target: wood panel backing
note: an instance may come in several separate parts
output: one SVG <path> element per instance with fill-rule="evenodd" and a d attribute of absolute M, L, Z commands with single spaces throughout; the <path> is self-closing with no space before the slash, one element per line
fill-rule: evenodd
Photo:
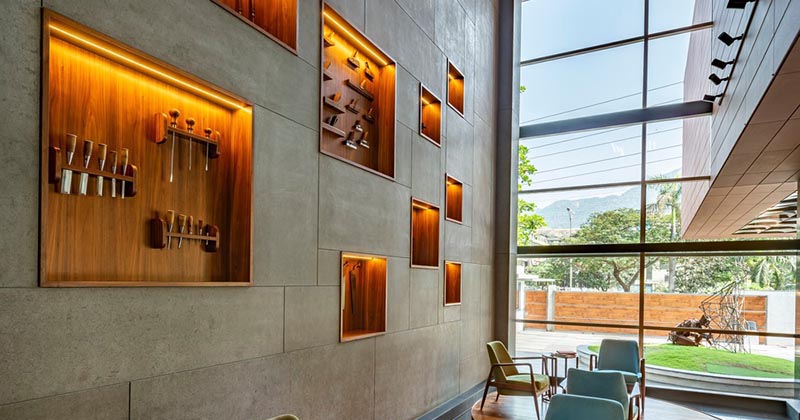
<path fill-rule="evenodd" d="M 448 65 L 448 104 L 462 116 L 464 113 L 464 84 L 465 82 L 463 74 L 455 65 L 449 62 Z"/>
<path fill-rule="evenodd" d="M 104 43 L 108 40 L 53 13 L 47 13 L 45 21 L 42 138 L 42 155 L 52 145 L 63 149 L 66 133 L 77 134 L 80 143 L 85 139 L 108 144 L 108 151 L 130 149 L 130 163 L 138 166 L 138 195 L 124 199 L 110 197 L 110 187 L 106 185 L 104 197 L 96 197 L 94 184 L 90 182 L 87 196 L 59 194 L 57 185 L 48 183 L 46 166 L 42 164 L 41 286 L 118 285 L 215 285 L 219 283 L 246 285 L 251 283 L 252 149 L 252 112 L 250 108 L 225 107 L 49 34 L 47 23 L 56 19 L 59 26 L 70 27 L 83 37 L 98 36 L 95 42 Z M 223 134 L 220 158 L 209 161 L 209 172 L 204 171 L 204 149 L 193 143 L 193 171 L 188 172 L 188 141 L 176 141 L 174 183 L 169 182 L 170 140 L 160 145 L 154 142 L 154 115 L 172 108 L 181 109 L 180 127 L 187 116 L 197 119 L 196 131 L 209 126 Z M 150 219 L 160 217 L 169 209 L 220 227 L 220 247 L 219 252 L 207 253 L 198 241 L 183 244 L 182 249 L 163 250 L 151 248 Z M 74 161 L 84 159 L 79 145 Z M 94 157 L 89 166 L 98 167 Z"/>
<path fill-rule="evenodd" d="M 298 15 L 297 0 L 212 0 L 226 10 L 296 54 L 297 47 L 297 37 Z M 254 19 L 251 19 L 253 9 L 255 11 Z"/>
<path fill-rule="evenodd" d="M 463 184 L 455 178 L 446 175 L 446 197 L 445 201 L 446 213 L 445 215 L 447 220 L 462 223 L 463 221 Z"/>
<path fill-rule="evenodd" d="M 371 336 L 386 332 L 386 257 L 356 256 L 350 256 L 343 253 L 342 258 L 341 282 L 342 294 L 340 340 L 345 341 Z"/>
<path fill-rule="evenodd" d="M 439 266 L 439 208 L 430 204 L 413 198 L 412 203 L 412 208 L 411 267 L 422 267 L 435 268 Z"/>
<path fill-rule="evenodd" d="M 456 305 L 461 303 L 461 264 L 454 262 L 445 262 L 445 302 L 445 306 L 452 305 Z"/>
<path fill-rule="evenodd" d="M 438 146 L 441 144 L 441 101 L 421 84 L 420 85 L 420 134 L 425 138 L 429 140 Z"/>

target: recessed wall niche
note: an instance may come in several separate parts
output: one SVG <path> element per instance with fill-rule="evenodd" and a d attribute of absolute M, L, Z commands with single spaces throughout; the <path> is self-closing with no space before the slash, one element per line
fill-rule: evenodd
<path fill-rule="evenodd" d="M 439 208 L 433 204 L 412 198 L 411 212 L 412 216 L 411 236 L 411 266 L 423 268 L 438 268 L 439 264 Z"/>
<path fill-rule="evenodd" d="M 448 61 L 448 83 L 447 100 L 449 105 L 463 117 L 464 113 L 464 88 L 465 82 L 463 74 L 452 62 Z"/>
<path fill-rule="evenodd" d="M 446 190 L 445 203 L 446 213 L 445 215 L 447 220 L 459 223 L 463 223 L 463 184 L 457 179 L 451 176 L 447 175 L 445 176 Z"/>
<path fill-rule="evenodd" d="M 321 127 L 320 132 L 320 149 L 322 153 L 391 179 L 395 177 L 395 85 L 396 73 L 395 62 L 386 54 L 327 4 L 323 4 L 321 70 L 322 97 L 320 104 Z"/>
<path fill-rule="evenodd" d="M 457 305 L 461 304 L 461 263 L 458 262 L 446 261 L 445 266 L 444 282 L 445 298 L 444 305 L 447 306 Z"/>
<path fill-rule="evenodd" d="M 298 11 L 297 0 L 211 0 L 216 4 L 237 17 L 247 24 L 275 41 L 292 52 L 296 54 L 297 44 Z"/>
<path fill-rule="evenodd" d="M 420 125 L 419 134 L 439 147 L 441 143 L 441 101 L 431 92 L 420 83 L 420 114 L 419 112 Z"/>
<path fill-rule="evenodd" d="M 251 286 L 252 184 L 252 105 L 240 98 L 47 9 L 42 20 L 41 180 L 40 243 L 40 285 L 45 287 L 108 286 Z"/>
<path fill-rule="evenodd" d="M 340 342 L 375 336 L 386 332 L 386 292 L 387 262 L 386 257 L 365 254 L 343 253 L 341 255 L 341 291 Z"/>

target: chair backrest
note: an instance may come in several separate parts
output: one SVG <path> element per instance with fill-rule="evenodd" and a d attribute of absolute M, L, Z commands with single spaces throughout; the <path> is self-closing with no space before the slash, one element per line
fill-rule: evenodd
<path fill-rule="evenodd" d="M 546 413 L 545 420 L 625 420 L 625 409 L 617 402 L 612 400 L 583 396 L 563 394 L 558 394 L 553 396 L 550 402 Z"/>
<path fill-rule="evenodd" d="M 274 417 L 265 420 L 299 420 L 299 418 L 291 414 L 286 414 L 282 415 Z"/>
<path fill-rule="evenodd" d="M 626 414 L 628 412 L 629 398 L 626 383 L 623 374 L 619 372 L 610 372 L 588 371 L 570 368 L 567 374 L 567 394 L 607 399 L 619 402 Z"/>
<path fill-rule="evenodd" d="M 637 341 L 628 340 L 604 339 L 601 343 L 597 364 L 597 369 L 602 370 L 617 370 L 639 374 L 639 350 Z"/>
<path fill-rule="evenodd" d="M 486 344 L 490 362 L 491 364 L 502 363 L 513 363 L 513 360 L 502 342 L 498 341 L 493 341 Z M 519 371 L 513 366 L 506 366 L 494 370 L 494 379 L 498 382 L 507 382 L 507 376 L 519 374 Z"/>

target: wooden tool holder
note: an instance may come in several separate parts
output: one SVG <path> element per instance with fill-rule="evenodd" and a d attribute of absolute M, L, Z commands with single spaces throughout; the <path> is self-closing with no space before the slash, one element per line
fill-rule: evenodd
<path fill-rule="evenodd" d="M 113 182 L 118 182 L 121 189 L 124 180 L 125 197 L 133 197 L 137 194 L 138 174 L 138 170 L 137 166 L 130 164 L 126 166 L 125 174 L 118 172 L 115 174 L 107 170 L 100 170 L 95 168 L 82 166 L 76 162 L 81 160 L 79 156 L 75 157 L 72 164 L 67 163 L 60 147 L 50 145 L 48 157 L 48 182 L 57 186 L 61 184 L 62 169 L 67 169 L 73 171 L 73 184 L 80 173 L 87 173 L 91 179 L 97 179 L 97 177 L 103 177 L 104 181 Z M 105 188 L 104 197 L 111 197 L 110 190 Z M 89 185 L 95 186 L 97 182 L 89 182 Z M 121 166 L 118 170 L 122 171 Z M 58 193 L 58 186 L 56 190 Z"/>
<path fill-rule="evenodd" d="M 167 286 L 252 286 L 252 233 L 253 122 L 252 103 L 45 8 L 42 17 L 42 99 L 41 138 L 40 285 L 46 287 Z M 51 183 L 59 181 L 63 169 L 72 169 L 74 179 L 85 173 L 96 178 L 88 183 L 88 195 L 95 195 L 98 175 L 115 182 L 118 198 L 123 181 L 127 200 L 82 200 L 59 192 Z M 187 214 L 198 215 L 215 224 L 203 225 L 202 232 L 168 232 L 157 211 L 176 207 Z M 106 152 L 118 151 L 116 171 L 121 172 L 124 154 L 130 157 L 124 173 L 111 174 L 113 157 L 106 155 L 104 170 L 100 172 L 99 158 Z M 64 156 L 76 139 L 94 139 L 94 155 L 89 142 L 79 143 L 70 166 Z M 158 248 L 167 241 L 176 249 L 176 240 L 182 243 L 180 252 L 171 252 Z M 176 127 L 172 127 L 173 118 L 162 113 L 175 109 L 181 112 Z M 197 120 L 193 132 L 188 131 L 187 117 Z M 89 169 L 82 168 L 86 154 L 91 157 Z M 169 141 L 175 134 L 174 160 Z M 110 195 L 109 184 L 104 184 L 104 196 Z M 207 145 L 209 162 L 205 171 Z M 174 179 L 169 176 L 172 166 Z"/>
<path fill-rule="evenodd" d="M 342 253 L 341 258 L 341 283 L 340 342 L 348 341 L 370 337 L 382 334 L 386 332 L 387 288 L 387 257 L 364 254 Z"/>
<path fill-rule="evenodd" d="M 438 207 L 432 204 L 418 199 L 412 198 L 411 207 L 411 267 L 424 268 L 439 268 L 439 219 L 440 211 Z"/>
<path fill-rule="evenodd" d="M 322 93 L 320 108 L 321 125 L 320 134 L 320 149 L 322 153 L 391 179 L 395 177 L 395 99 L 396 65 L 393 60 L 325 2 L 323 6 L 321 67 Z"/>
<path fill-rule="evenodd" d="M 465 81 L 463 74 L 452 62 L 448 61 L 448 93 L 447 97 L 448 105 L 457 112 L 460 116 L 464 117 L 464 103 Z"/>
<path fill-rule="evenodd" d="M 150 221 L 151 235 L 151 247 L 158 249 L 165 249 L 167 244 L 171 242 L 170 250 L 178 250 L 177 242 L 180 238 L 186 241 L 198 241 L 202 249 L 206 252 L 217 252 L 219 249 L 220 235 L 220 231 L 217 225 L 205 224 L 199 228 L 200 233 L 190 233 L 186 232 L 182 233 L 176 231 L 173 225 L 173 231 L 169 231 L 167 222 L 160 218 L 155 218 Z M 186 247 L 186 244 L 181 245 Z"/>
<path fill-rule="evenodd" d="M 297 35 L 298 17 L 297 0 L 212 0 L 212 1 L 250 26 L 276 42 L 293 53 L 297 54 Z"/>
<path fill-rule="evenodd" d="M 431 92 L 420 83 L 420 99 L 419 121 L 420 119 L 419 133 L 422 137 L 430 141 L 437 146 L 441 146 L 441 101 Z"/>
<path fill-rule="evenodd" d="M 445 200 L 445 216 L 446 220 L 458 223 L 463 223 L 463 183 L 457 179 L 449 175 L 445 175 L 445 187 L 446 191 Z"/>
<path fill-rule="evenodd" d="M 462 266 L 460 262 L 446 261 L 445 263 L 444 278 L 444 306 L 460 305 L 462 300 L 461 282 L 462 280 Z"/>

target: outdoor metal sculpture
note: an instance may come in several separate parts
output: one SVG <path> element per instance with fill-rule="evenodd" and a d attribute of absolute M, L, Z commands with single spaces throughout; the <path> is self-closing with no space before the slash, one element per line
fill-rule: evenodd
<path fill-rule="evenodd" d="M 708 344 L 713 346 L 713 336 L 708 333 L 702 333 L 694 331 L 678 331 L 674 330 L 669 333 L 668 339 L 674 344 L 688 346 L 699 346 L 704 339 Z M 688 319 L 675 326 L 679 328 L 707 329 L 711 321 L 706 315 L 702 315 L 700 319 Z"/>
<path fill-rule="evenodd" d="M 688 319 L 678 324 L 675 328 L 711 329 L 733 331 L 729 333 L 712 334 L 695 331 L 671 331 L 668 338 L 674 345 L 698 346 L 705 340 L 709 346 L 719 349 L 723 349 L 732 352 L 746 352 L 744 336 L 735 332 L 745 330 L 746 322 L 743 315 L 744 309 L 744 297 L 738 286 L 738 282 L 734 281 L 724 286 L 701 302 L 700 307 L 703 313 L 700 319 Z"/>

